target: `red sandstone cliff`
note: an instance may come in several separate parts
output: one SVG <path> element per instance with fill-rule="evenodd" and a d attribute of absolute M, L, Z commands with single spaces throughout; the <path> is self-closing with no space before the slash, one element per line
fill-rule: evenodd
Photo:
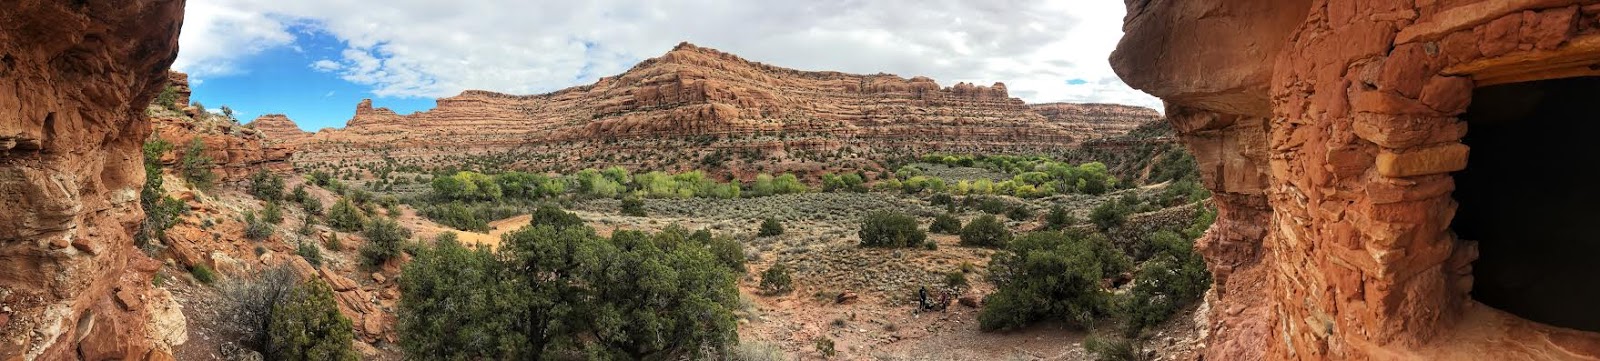
<path fill-rule="evenodd" d="M 186 74 L 169 71 L 168 86 L 178 90 L 174 108 L 181 109 L 181 113 L 157 104 L 150 104 L 151 124 L 155 136 L 174 145 L 173 150 L 163 157 L 169 168 L 177 163 L 190 142 L 198 139 L 203 146 L 205 155 L 210 158 L 215 166 L 214 171 L 225 181 L 236 181 L 245 179 L 258 169 L 285 171 L 291 168 L 288 161 L 295 149 L 285 142 L 275 141 L 254 123 L 250 126 L 239 125 L 237 121 L 218 114 L 202 113 L 185 101 L 190 97 Z M 275 127 L 270 119 L 265 125 L 270 130 L 283 134 L 288 132 L 281 127 Z M 277 115 L 290 129 L 299 130 L 287 118 Z M 294 135 L 283 135 L 292 139 Z"/>
<path fill-rule="evenodd" d="M 596 83 L 538 95 L 521 96 L 471 90 L 454 97 L 438 99 L 435 109 L 403 116 L 363 100 L 344 129 L 322 131 L 302 141 L 305 161 L 373 158 L 359 151 L 383 147 L 386 155 L 407 158 L 513 151 L 556 156 L 555 163 L 577 167 L 613 164 L 656 166 L 684 163 L 719 149 L 753 149 L 775 154 L 778 160 L 797 152 L 831 152 L 854 148 L 850 153 L 885 151 L 1008 152 L 1039 152 L 1074 144 L 1086 139 L 1124 133 L 1140 123 L 1161 118 L 1154 110 L 1098 105 L 1042 105 L 1035 108 L 1009 95 L 1003 83 L 986 86 L 961 83 L 946 88 L 925 77 L 905 78 L 886 74 L 866 75 L 794 70 L 748 61 L 731 54 L 683 43 L 661 57 L 645 60 L 623 74 L 600 79 Z M 810 160 L 781 159 L 775 165 L 788 169 L 828 166 L 821 158 Z M 620 158 L 618 154 L 662 154 L 660 158 Z"/>
<path fill-rule="evenodd" d="M 149 131 L 143 110 L 168 80 L 165 70 L 177 54 L 177 39 L 183 16 L 183 0 L 132 0 L 83 2 L 33 1 L 9 2 L 0 13 L 4 30 L 0 32 L 0 209 L 0 275 L 0 353 L 0 360 L 44 360 L 171 359 L 164 351 L 170 342 L 161 330 L 149 330 L 151 314 L 165 310 L 171 296 L 151 289 L 151 274 L 161 265 L 135 249 L 132 234 L 142 218 L 138 192 L 142 182 L 141 145 Z"/>
<path fill-rule="evenodd" d="M 282 143 L 293 142 L 301 138 L 311 134 L 300 129 L 297 124 L 292 121 L 285 114 L 265 114 L 245 125 L 258 131 L 265 136 L 268 142 L 277 143 Z"/>

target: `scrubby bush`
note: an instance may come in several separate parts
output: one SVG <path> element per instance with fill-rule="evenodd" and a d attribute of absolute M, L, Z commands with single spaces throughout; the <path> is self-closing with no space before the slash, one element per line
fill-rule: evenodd
<path fill-rule="evenodd" d="M 1034 217 L 1034 212 L 1025 205 L 1017 205 L 1007 210 L 1006 215 L 1010 219 L 1018 221 L 1026 221 Z"/>
<path fill-rule="evenodd" d="M 210 190 L 218 176 L 212 171 L 213 160 L 204 153 L 204 143 L 197 137 L 192 139 L 184 149 L 180 162 L 180 173 L 183 179 L 192 187 L 204 190 Z"/>
<path fill-rule="evenodd" d="M 1090 219 L 1100 230 L 1107 230 L 1119 226 L 1124 222 L 1129 211 L 1119 202 L 1111 201 L 1102 203 L 1091 210 Z"/>
<path fill-rule="evenodd" d="M 304 184 L 299 184 L 293 189 L 289 197 L 289 200 L 296 203 L 304 203 L 306 199 L 311 198 Z"/>
<path fill-rule="evenodd" d="M 296 248 L 296 253 L 312 265 L 320 267 L 322 263 L 322 256 L 320 248 L 310 242 L 299 242 Z"/>
<path fill-rule="evenodd" d="M 918 221 L 913 217 L 903 213 L 884 211 L 875 211 L 865 216 L 861 223 L 861 227 L 858 233 L 861 246 L 874 247 L 913 247 L 922 245 L 926 239 L 926 234 L 918 228 Z"/>
<path fill-rule="evenodd" d="M 574 214 L 565 211 L 553 205 L 546 204 L 538 207 L 531 213 L 531 226 L 548 226 L 557 229 L 562 229 L 584 227 L 584 220 Z"/>
<path fill-rule="evenodd" d="M 276 201 L 267 203 L 262 212 L 262 219 L 268 223 L 276 225 L 281 224 L 284 220 L 282 210 Z"/>
<path fill-rule="evenodd" d="M 589 228 L 580 226 L 561 229 L 544 225 L 525 228 L 506 235 L 499 251 L 472 249 L 447 241 L 419 253 L 414 261 L 407 264 L 399 280 L 402 293 L 399 309 L 400 345 L 410 359 L 635 359 L 660 357 L 710 359 L 727 353 L 729 346 L 737 342 L 734 308 L 738 306 L 736 275 L 715 258 L 704 243 L 679 231 L 651 235 L 636 231 L 616 231 L 611 238 L 600 238 Z"/>
<path fill-rule="evenodd" d="M 831 338 L 825 337 L 819 337 L 814 340 L 814 347 L 824 358 L 831 358 L 837 355 L 835 343 Z"/>
<path fill-rule="evenodd" d="M 760 288 L 769 294 L 780 294 L 787 293 L 793 290 L 793 282 L 791 273 L 785 264 L 779 263 L 770 267 L 761 274 Z"/>
<path fill-rule="evenodd" d="M 758 237 L 766 237 L 775 236 L 783 234 L 785 230 L 781 223 L 778 219 L 771 217 L 766 217 L 760 224 L 758 232 Z"/>
<path fill-rule="evenodd" d="M 1066 208 L 1060 205 L 1054 205 L 1045 218 L 1046 228 L 1053 230 L 1062 230 L 1068 227 L 1075 225 L 1078 221 Z"/>
<path fill-rule="evenodd" d="M 383 264 L 389 260 L 399 256 L 403 249 L 403 243 L 411 237 L 411 232 L 390 218 L 376 218 L 364 227 L 363 235 L 368 241 L 366 245 L 362 247 L 361 254 L 366 264 L 374 266 Z"/>
<path fill-rule="evenodd" d="M 944 282 L 946 287 L 951 288 L 963 288 L 968 287 L 969 283 L 964 273 L 959 271 L 953 271 L 945 273 Z"/>
<path fill-rule="evenodd" d="M 992 215 L 983 215 L 968 223 L 960 232 L 960 242 L 962 246 L 983 247 L 1003 247 L 1012 237 L 1011 231 L 1007 228 L 1005 224 Z"/>
<path fill-rule="evenodd" d="M 165 237 L 165 231 L 175 225 L 180 217 L 188 208 L 184 203 L 164 194 L 162 173 L 163 169 L 162 157 L 173 145 L 158 138 L 153 138 L 143 144 L 143 165 L 146 173 L 145 182 L 140 192 L 140 204 L 145 213 L 145 218 L 136 236 L 136 245 L 148 252 L 154 252 L 154 245 Z"/>
<path fill-rule="evenodd" d="M 211 270 L 208 266 L 202 265 L 195 265 L 190 267 L 190 273 L 196 280 L 204 284 L 211 284 L 216 280 L 216 276 L 213 270 Z"/>
<path fill-rule="evenodd" d="M 272 316 L 268 325 L 268 343 L 264 353 L 269 360 L 321 360 L 351 361 L 358 360 L 359 356 L 351 346 L 353 335 L 352 322 L 341 314 L 334 300 L 331 289 L 321 281 L 315 279 L 292 288 L 272 309 Z"/>
<path fill-rule="evenodd" d="M 324 212 L 323 204 L 319 198 L 312 196 L 307 196 L 300 201 L 303 210 L 304 210 L 309 214 L 318 215 L 322 215 Z"/>
<path fill-rule="evenodd" d="M 244 235 L 249 239 L 259 241 L 264 240 L 271 236 L 274 231 L 274 226 L 264 220 L 259 218 L 252 212 L 247 211 L 244 215 L 245 230 Z"/>
<path fill-rule="evenodd" d="M 621 202 L 620 210 L 622 215 L 637 217 L 643 217 L 647 216 L 644 206 L 644 202 L 640 199 L 636 197 L 625 197 Z"/>
<path fill-rule="evenodd" d="M 1210 275 L 1202 257 L 1193 251 L 1193 242 L 1213 220 L 1213 213 L 1201 211 L 1186 234 L 1169 231 L 1158 231 L 1147 236 L 1145 240 L 1154 251 L 1154 256 L 1145 262 L 1134 278 L 1134 285 L 1121 304 L 1129 333 L 1158 325 L 1186 306 L 1198 301 L 1210 285 Z"/>
<path fill-rule="evenodd" d="M 864 178 L 858 173 L 853 172 L 840 175 L 834 174 L 824 174 L 822 177 L 823 191 L 839 191 L 862 192 L 866 191 L 865 182 Z"/>
<path fill-rule="evenodd" d="M 1119 336 L 1097 333 L 1091 335 L 1084 340 L 1083 345 L 1084 349 L 1094 356 L 1096 361 L 1135 361 L 1141 359 L 1139 355 L 1138 350 L 1133 341 Z"/>
<path fill-rule="evenodd" d="M 938 215 L 930 225 L 928 231 L 933 233 L 946 234 L 960 234 L 962 227 L 961 221 L 952 214 L 946 213 Z"/>
<path fill-rule="evenodd" d="M 1059 320 L 1073 326 L 1088 327 L 1111 311 L 1111 293 L 1101 288 L 1101 281 L 1110 271 L 1119 272 L 1118 267 L 1127 267 L 1126 259 L 1106 242 L 1082 235 L 1053 232 L 1035 232 L 1013 240 L 1004 251 L 995 253 L 992 257 L 990 267 L 990 280 L 998 290 L 986 298 L 979 318 L 980 328 L 984 330 L 1015 329 L 1043 319 Z"/>
<path fill-rule="evenodd" d="M 263 168 L 251 174 L 250 178 L 251 184 L 249 189 L 250 193 L 259 199 L 267 201 L 275 201 L 283 198 L 284 182 L 280 176 L 270 173 Z"/>
<path fill-rule="evenodd" d="M 331 207 L 328 213 L 327 220 L 329 226 L 337 230 L 348 232 L 352 232 L 361 231 L 363 226 L 367 223 L 367 218 L 361 209 L 357 207 L 346 198 L 341 198 Z"/>
<path fill-rule="evenodd" d="M 308 213 L 303 216 L 301 224 L 297 231 L 297 233 L 303 236 L 309 236 L 315 233 L 315 227 L 317 219 L 311 214 Z"/>
<path fill-rule="evenodd" d="M 268 327 L 273 314 L 273 306 L 279 303 L 299 281 L 293 271 L 285 266 L 263 269 L 243 278 L 231 280 L 220 286 L 224 300 L 222 313 L 240 334 L 241 338 L 237 341 L 248 349 L 263 350 L 267 347 L 269 338 Z"/>

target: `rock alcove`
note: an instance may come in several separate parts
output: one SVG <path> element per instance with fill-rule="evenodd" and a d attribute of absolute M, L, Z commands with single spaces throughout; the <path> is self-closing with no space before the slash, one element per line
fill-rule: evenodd
<path fill-rule="evenodd" d="M 1479 259 L 1473 263 L 1472 297 L 1484 304 L 1544 324 L 1600 332 L 1600 288 L 1600 231 L 1600 188 L 1595 165 L 1600 164 L 1600 142 L 1593 139 L 1600 131 L 1596 110 L 1600 107 L 1600 77 L 1580 77 L 1495 85 L 1474 90 L 1473 103 L 1461 118 L 1470 126 L 1462 142 L 1472 148 L 1465 170 L 1455 173 L 1456 189 L 1452 195 L 1460 203 L 1452 227 L 1461 239 L 1479 242 Z"/>

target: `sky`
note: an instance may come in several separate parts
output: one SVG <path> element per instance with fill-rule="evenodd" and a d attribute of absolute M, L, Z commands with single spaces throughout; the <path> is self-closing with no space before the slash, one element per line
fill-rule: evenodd
<path fill-rule="evenodd" d="M 983 85 L 1005 82 L 1012 96 L 1034 103 L 1065 101 L 1115 103 L 1160 108 L 1160 100 L 1124 85 L 1106 62 L 1121 35 L 1121 21 L 1125 11 L 1121 1 L 999 0 L 592 0 L 588 1 L 514 0 L 445 1 L 427 0 L 205 0 L 188 2 L 175 69 L 190 74 L 194 100 L 213 110 L 227 104 L 243 122 L 262 114 L 284 113 L 308 131 L 343 126 L 363 97 L 403 114 L 433 108 L 435 99 L 477 89 L 514 94 L 537 94 L 595 82 L 600 77 L 619 74 L 642 60 L 658 56 L 684 41 L 728 52 L 753 61 L 802 70 L 830 70 L 861 74 L 890 73 L 905 77 L 926 76 L 947 87 L 963 81 Z"/>

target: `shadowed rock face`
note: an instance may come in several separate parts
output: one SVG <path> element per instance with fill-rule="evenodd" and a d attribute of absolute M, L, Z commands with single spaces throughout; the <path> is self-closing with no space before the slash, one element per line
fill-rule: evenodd
<path fill-rule="evenodd" d="M 1593 63 L 1600 58 L 1600 6 L 1591 1 L 1533 0 L 1516 1 L 1432 0 L 1325 1 L 1129 0 L 1124 38 L 1110 62 L 1128 84 L 1165 99 L 1168 118 L 1195 155 L 1220 212 L 1217 223 L 1197 244 L 1216 277 L 1206 359 L 1600 359 L 1600 334 L 1556 328 L 1492 308 L 1472 299 L 1478 242 L 1449 228 L 1457 210 L 1453 172 L 1469 168 L 1469 111 L 1476 87 L 1540 80 L 1600 75 Z M 1493 267 L 1518 269 L 1498 256 Z M 1481 250 L 1499 252 L 1507 242 Z"/>
<path fill-rule="evenodd" d="M 709 150 L 742 150 L 831 152 L 850 147 L 878 150 L 1021 153 L 1055 149 L 1087 139 L 1121 134 L 1141 123 L 1161 118 L 1154 110 L 1112 105 L 1054 105 L 1047 116 L 1010 95 L 1003 83 L 988 86 L 960 83 L 946 88 L 925 77 L 904 78 L 886 74 L 865 75 L 787 69 L 749 61 L 733 55 L 684 43 L 660 57 L 646 60 L 621 75 L 602 78 L 594 84 L 538 95 L 520 96 L 473 90 L 438 100 L 435 109 L 403 116 L 363 100 L 344 129 L 323 131 L 301 140 L 300 161 L 372 160 L 377 156 L 361 150 L 382 147 L 385 155 L 404 159 L 513 150 L 564 157 L 540 162 L 585 167 L 617 164 L 645 168 L 671 165 L 672 161 L 650 164 L 626 160 L 594 160 L 614 154 L 682 154 L 681 159 L 698 159 Z M 794 170 L 808 165 L 781 161 L 768 171 Z"/>
<path fill-rule="evenodd" d="M 132 234 L 142 217 L 137 195 L 144 179 L 140 147 L 150 128 L 142 111 L 167 81 L 166 69 L 175 58 L 185 2 L 180 0 L 70 1 L 9 1 L 0 11 L 0 207 L 0 280 L 0 303 L 8 308 L 0 313 L 0 359 L 48 360 L 71 359 L 143 359 L 165 347 L 147 327 L 151 306 L 165 297 L 150 289 L 151 273 L 160 266 L 134 247 Z"/>

